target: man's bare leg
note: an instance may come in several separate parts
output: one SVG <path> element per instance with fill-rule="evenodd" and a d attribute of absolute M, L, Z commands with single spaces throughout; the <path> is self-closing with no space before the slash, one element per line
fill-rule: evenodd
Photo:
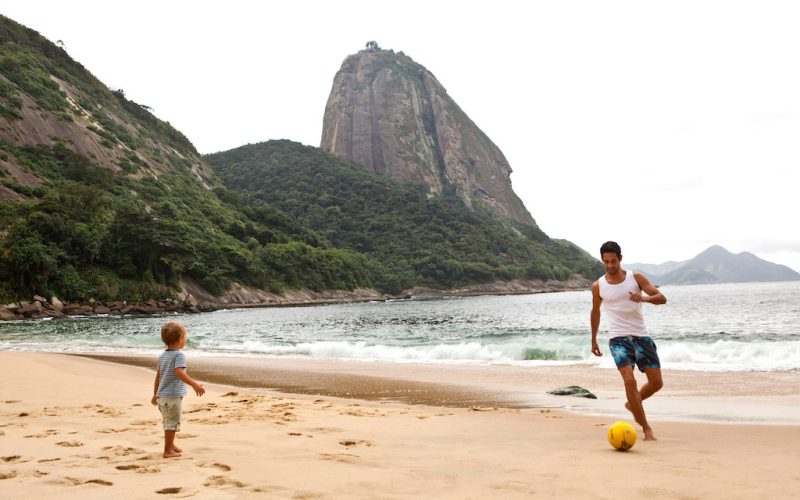
<path fill-rule="evenodd" d="M 643 399 L 638 388 L 634 375 L 632 366 L 626 366 L 618 369 L 623 379 L 626 392 L 627 402 L 625 406 L 633 415 L 635 420 L 642 428 L 645 436 L 643 440 L 656 440 L 652 430 L 647 421 L 642 404 Z M 648 391 L 648 397 L 656 391 L 651 389 L 655 386 L 648 383 L 642 388 L 645 389 L 649 384 L 651 387 Z"/>
<path fill-rule="evenodd" d="M 663 382 L 660 368 L 646 368 L 645 373 L 648 380 L 639 390 L 641 400 L 643 401 L 651 396 L 663 387 Z M 625 407 L 631 412 L 630 406 L 626 401 Z"/>
<path fill-rule="evenodd" d="M 660 368 L 645 368 L 644 372 L 647 378 L 647 382 L 639 390 L 642 401 L 648 398 L 660 390 L 663 386 L 663 382 Z"/>

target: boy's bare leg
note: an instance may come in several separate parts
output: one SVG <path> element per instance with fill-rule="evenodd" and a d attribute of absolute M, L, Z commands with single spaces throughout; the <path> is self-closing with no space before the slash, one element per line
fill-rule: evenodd
<path fill-rule="evenodd" d="M 164 431 L 165 437 L 165 443 L 163 457 L 166 458 L 180 457 L 180 450 L 176 451 L 174 443 L 176 431 L 166 430 Z"/>
<path fill-rule="evenodd" d="M 635 379 L 632 366 L 626 366 L 618 369 L 623 379 L 626 392 L 627 402 L 625 406 L 633 415 L 635 420 L 642 428 L 645 436 L 643 440 L 656 440 L 652 430 L 647 421 L 642 404 L 642 398 Z M 648 398 L 654 391 L 653 391 L 648 394 Z"/>

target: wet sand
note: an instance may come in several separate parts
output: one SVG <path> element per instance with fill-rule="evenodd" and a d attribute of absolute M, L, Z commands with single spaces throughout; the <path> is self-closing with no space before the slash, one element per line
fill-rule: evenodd
<path fill-rule="evenodd" d="M 454 407 L 493 406 L 508 408 L 559 408 L 580 413 L 628 418 L 629 414 L 623 409 L 624 393 L 620 377 L 614 369 L 602 369 L 587 365 L 538 366 L 389 363 L 349 361 L 194 356 L 187 350 L 192 375 L 206 381 L 242 387 L 270 389 L 291 394 L 309 394 L 371 400 L 390 400 L 404 403 Z M 800 425 L 800 372 L 695 372 L 664 369 L 665 388 L 645 404 L 652 420 L 683 420 Z M 89 358 L 151 368 L 155 366 L 155 357 L 113 354 L 93 355 Z M 549 395 L 548 391 L 573 385 L 581 386 L 598 396 L 597 400 Z M 636 373 L 640 384 L 646 380 L 641 373 Z"/>

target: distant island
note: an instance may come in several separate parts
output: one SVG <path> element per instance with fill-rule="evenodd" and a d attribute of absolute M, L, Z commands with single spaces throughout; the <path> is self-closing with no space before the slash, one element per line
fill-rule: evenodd
<path fill-rule="evenodd" d="M 761 259 L 749 252 L 743 252 L 735 254 L 718 245 L 713 245 L 692 259 L 680 262 L 670 261 L 660 264 L 649 264 L 635 263 L 625 266 L 633 270 L 644 273 L 657 285 L 672 285 L 725 283 L 736 282 L 757 282 L 790 281 L 800 280 L 800 274 L 787 266 L 774 263 Z"/>

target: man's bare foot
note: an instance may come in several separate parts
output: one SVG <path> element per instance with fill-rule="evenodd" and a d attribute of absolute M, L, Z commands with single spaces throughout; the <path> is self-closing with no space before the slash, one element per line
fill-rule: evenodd
<path fill-rule="evenodd" d="M 626 402 L 624 406 L 630 412 L 634 418 L 635 421 L 640 425 L 642 425 L 642 422 L 638 419 L 633 411 L 630 406 L 630 402 Z"/>
<path fill-rule="evenodd" d="M 173 452 L 180 453 L 182 452 L 182 449 L 178 447 L 173 445 L 172 450 Z"/>
<path fill-rule="evenodd" d="M 647 441 L 655 441 L 657 440 L 653 433 L 652 429 L 643 429 L 644 435 L 645 435 L 644 440 Z"/>
<path fill-rule="evenodd" d="M 178 452 L 172 451 L 168 452 L 164 452 L 163 457 L 164 458 L 174 458 L 179 457 L 182 455 Z"/>

